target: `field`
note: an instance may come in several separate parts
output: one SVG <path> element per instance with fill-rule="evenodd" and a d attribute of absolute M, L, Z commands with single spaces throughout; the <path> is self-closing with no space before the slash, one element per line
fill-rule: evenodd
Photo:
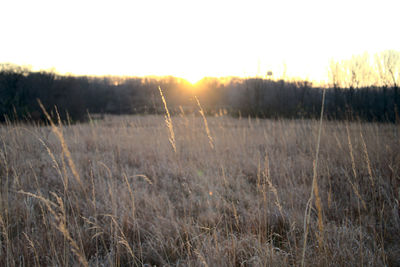
<path fill-rule="evenodd" d="M 0 126 L 0 231 L 0 266 L 9 266 L 283 266 L 400 266 L 400 225 L 399 212 L 400 184 L 400 126 L 395 124 L 323 121 L 318 161 L 315 166 L 319 122 L 312 120 L 266 120 L 251 118 L 233 118 L 223 114 L 206 118 L 192 114 L 180 114 L 170 119 L 155 115 L 121 116 L 106 116 L 83 124 L 43 126 L 18 124 L 7 124 Z"/>

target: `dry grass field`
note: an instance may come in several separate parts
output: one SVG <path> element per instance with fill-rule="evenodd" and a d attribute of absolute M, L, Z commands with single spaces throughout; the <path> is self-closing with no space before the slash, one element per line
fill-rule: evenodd
<path fill-rule="evenodd" d="M 400 125 L 388 124 L 325 121 L 322 128 L 319 157 L 314 180 L 313 162 L 316 156 L 319 122 L 311 120 L 267 120 L 244 118 L 234 118 L 224 115 L 205 118 L 191 114 L 181 114 L 170 119 L 155 115 L 125 116 L 110 116 L 83 124 L 43 126 L 8 124 L 0 126 L 0 266 L 279 266 L 400 266 L 400 230 L 399 209 L 400 187 Z"/>

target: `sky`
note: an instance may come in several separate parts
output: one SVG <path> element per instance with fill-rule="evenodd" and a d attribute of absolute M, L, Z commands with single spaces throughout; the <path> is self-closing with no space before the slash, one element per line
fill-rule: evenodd
<path fill-rule="evenodd" d="M 399 16 L 400 4 L 399 0 L 344 0 L 328 1 L 316 0 L 234 1 L 204 0 L 200 1 L 178 0 L 105 1 L 63 0 L 42 1 L 2 0 L 0 4 L 0 63 L 10 62 L 21 65 L 31 65 L 34 70 L 53 69 L 62 74 L 115 75 L 143 76 L 148 75 L 173 75 L 194 82 L 206 76 L 220 77 L 225 76 L 237 76 L 244 77 L 263 76 L 270 70 L 275 77 L 296 77 L 313 81 L 328 81 L 328 66 L 331 59 L 338 60 L 347 59 L 354 55 L 366 52 L 373 54 L 388 49 L 400 50 Z"/>

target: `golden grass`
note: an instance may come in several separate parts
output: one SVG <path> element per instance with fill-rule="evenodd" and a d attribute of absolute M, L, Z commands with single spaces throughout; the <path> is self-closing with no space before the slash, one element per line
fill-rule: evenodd
<path fill-rule="evenodd" d="M 366 264 L 373 266 L 399 266 L 400 247 L 397 238 L 400 228 L 394 217 L 398 208 L 400 163 L 400 143 L 397 125 L 331 122 L 326 120 L 321 128 L 318 164 L 314 164 L 319 122 L 311 120 L 283 120 L 237 119 L 226 116 L 210 117 L 182 113 L 173 118 L 166 112 L 167 116 L 105 116 L 103 120 L 67 126 L 53 123 L 48 127 L 14 124 L 0 125 L 0 266 L 154 266 L 300 266 L 303 258 L 306 266 L 344 266 Z M 308 213 L 309 217 L 307 244 L 303 247 L 305 231 L 303 226 Z M 174 144 L 179 144 L 179 153 L 175 153 L 171 141 L 172 119 Z M 316 201 L 309 201 L 311 187 Z"/>
<path fill-rule="evenodd" d="M 209 141 L 209 146 L 210 144 L 211 149 L 214 149 L 214 142 L 212 137 L 211 134 L 206 117 L 203 109 L 197 96 L 195 96 L 196 101 L 199 108 L 199 112 L 203 119 L 204 124 L 207 136 Z"/>
<path fill-rule="evenodd" d="M 158 87 L 160 94 L 161 98 L 163 102 L 166 114 L 165 117 L 165 121 L 167 128 L 169 132 L 169 140 L 173 149 L 176 154 L 177 151 L 176 146 L 175 135 L 171 118 L 167 105 L 165 98 L 163 94 L 160 86 Z"/>
<path fill-rule="evenodd" d="M 317 209 L 318 213 L 318 228 L 320 232 L 316 233 L 319 245 L 320 250 L 322 250 L 324 246 L 324 236 L 323 238 L 324 231 L 321 200 L 319 193 L 318 185 L 317 170 L 318 165 L 320 148 L 321 136 L 323 122 L 323 118 L 325 101 L 326 89 L 324 89 L 323 94 L 320 115 L 318 131 L 318 136 L 316 142 L 316 146 L 315 159 L 313 162 L 313 176 L 311 193 L 305 210 L 304 229 L 303 248 L 301 266 L 304 266 L 305 262 L 305 256 L 309 227 L 311 211 L 311 207 L 310 207 L 314 194 L 315 196 L 315 205 Z"/>

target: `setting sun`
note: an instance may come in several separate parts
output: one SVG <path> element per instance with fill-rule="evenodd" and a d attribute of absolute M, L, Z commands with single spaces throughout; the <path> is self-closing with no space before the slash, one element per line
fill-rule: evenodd
<path fill-rule="evenodd" d="M 193 73 L 187 73 L 175 74 L 177 75 L 171 74 L 176 77 L 180 77 L 184 79 L 190 83 L 190 84 L 194 85 L 201 80 L 201 79 L 205 77 L 200 73 L 193 71 Z"/>

